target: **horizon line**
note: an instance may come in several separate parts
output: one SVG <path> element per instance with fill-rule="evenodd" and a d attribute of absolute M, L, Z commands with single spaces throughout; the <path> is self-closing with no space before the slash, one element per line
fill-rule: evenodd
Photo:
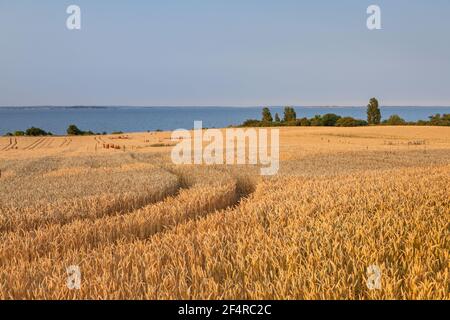
<path fill-rule="evenodd" d="M 286 107 L 286 106 L 302 108 L 365 108 L 365 105 L 296 105 L 290 104 L 284 105 L 281 105 L 2 105 L 0 108 L 265 108 L 263 107 L 273 108 Z M 391 108 L 412 108 L 416 107 L 425 108 L 450 108 L 450 105 L 380 105 L 380 107 Z"/>

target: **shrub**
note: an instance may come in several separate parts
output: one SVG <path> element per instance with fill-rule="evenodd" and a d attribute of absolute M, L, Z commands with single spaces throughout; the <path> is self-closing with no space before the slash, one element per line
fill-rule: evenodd
<path fill-rule="evenodd" d="M 357 119 L 355 119 L 351 117 L 344 117 L 337 120 L 335 126 L 340 127 L 349 127 L 366 126 L 367 124 L 367 122 L 363 120 Z"/>
<path fill-rule="evenodd" d="M 244 121 L 245 122 L 241 125 L 244 127 L 260 127 L 261 125 L 261 121 L 253 119 L 251 119 Z"/>
<path fill-rule="evenodd" d="M 405 125 L 406 123 L 406 121 L 398 115 L 396 114 L 392 115 L 387 120 L 383 121 L 383 124 L 395 126 L 396 125 Z"/>
<path fill-rule="evenodd" d="M 430 121 L 429 120 L 429 125 L 436 126 L 450 126 L 450 114 L 445 114 L 441 116 L 440 114 L 435 114 L 437 115 L 431 116 L 429 117 Z"/>
<path fill-rule="evenodd" d="M 25 132 L 23 131 L 15 131 L 14 134 L 14 136 L 24 136 L 25 134 Z"/>
<path fill-rule="evenodd" d="M 304 118 L 298 119 L 297 122 L 297 126 L 311 126 L 311 121 L 305 117 Z"/>
<path fill-rule="evenodd" d="M 420 126 L 425 126 L 429 124 L 429 122 L 424 120 L 418 120 L 416 124 Z"/>
<path fill-rule="evenodd" d="M 291 120 L 287 122 L 283 122 L 283 125 L 286 126 L 297 126 L 298 124 L 297 125 L 297 120 Z"/>
<path fill-rule="evenodd" d="M 331 114 L 326 114 L 322 116 L 321 121 L 323 126 L 335 126 L 336 123 L 341 117 L 335 114 L 333 114 L 329 113 Z"/>
<path fill-rule="evenodd" d="M 320 115 L 316 115 L 315 117 L 310 119 L 310 122 L 311 126 L 320 126 L 324 125 L 322 123 L 322 119 Z"/>

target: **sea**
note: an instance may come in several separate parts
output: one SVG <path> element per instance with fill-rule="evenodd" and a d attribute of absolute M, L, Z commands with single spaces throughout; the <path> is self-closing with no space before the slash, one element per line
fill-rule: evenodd
<path fill-rule="evenodd" d="M 69 125 L 74 124 L 84 131 L 103 132 L 138 132 L 162 130 L 189 129 L 193 128 L 195 121 L 203 121 L 203 128 L 222 128 L 243 123 L 246 119 L 260 119 L 262 107 L 116 107 L 60 107 L 56 106 L 46 107 L 0 107 L 0 135 L 20 130 L 24 131 L 28 128 L 34 126 L 57 135 L 63 135 Z M 386 119 L 393 114 L 397 114 L 408 121 L 427 120 L 429 116 L 436 114 L 450 114 L 450 107 L 381 107 L 382 118 Z M 366 119 L 366 107 L 295 107 L 298 118 L 334 113 L 341 116 L 349 116 L 360 119 Z M 284 107 L 270 107 L 273 117 L 277 112 L 282 119 Z"/>

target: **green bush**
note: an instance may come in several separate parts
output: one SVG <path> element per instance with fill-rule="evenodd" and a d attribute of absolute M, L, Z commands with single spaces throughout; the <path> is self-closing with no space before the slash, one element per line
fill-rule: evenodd
<path fill-rule="evenodd" d="M 344 117 L 337 120 L 335 126 L 340 127 L 349 127 L 366 126 L 367 124 L 367 122 L 363 120 L 357 119 L 355 119 L 351 117 Z"/>
<path fill-rule="evenodd" d="M 310 119 L 310 122 L 311 126 L 320 126 L 324 125 L 322 123 L 322 117 L 320 115 L 316 115 L 315 117 Z"/>
<path fill-rule="evenodd" d="M 245 121 L 242 125 L 244 127 L 260 127 L 261 125 L 261 121 L 253 119 L 249 119 Z"/>
<path fill-rule="evenodd" d="M 406 121 L 398 115 L 394 114 L 395 115 L 391 115 L 388 120 L 383 121 L 383 124 L 388 125 L 394 126 L 399 125 L 405 125 L 406 123 Z"/>
<path fill-rule="evenodd" d="M 441 116 L 440 114 L 435 114 L 437 115 L 431 116 L 429 117 L 430 121 L 429 120 L 429 125 L 436 126 L 450 126 L 450 114 L 445 114 Z"/>
<path fill-rule="evenodd" d="M 321 121 L 323 126 L 335 126 L 336 123 L 341 117 L 335 114 L 326 114 L 322 116 Z"/>
<path fill-rule="evenodd" d="M 297 122 L 297 126 L 311 126 L 311 121 L 305 117 L 304 118 L 298 119 Z"/>

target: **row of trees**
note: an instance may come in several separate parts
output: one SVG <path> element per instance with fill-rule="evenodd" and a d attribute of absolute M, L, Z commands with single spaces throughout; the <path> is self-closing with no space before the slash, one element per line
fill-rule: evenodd
<path fill-rule="evenodd" d="M 444 114 L 441 116 L 440 114 L 436 114 L 436 115 L 429 117 L 429 121 L 418 120 L 417 125 L 422 125 L 441 126 L 450 126 L 450 114 Z"/>
<path fill-rule="evenodd" d="M 32 127 L 24 131 L 16 131 L 12 133 L 8 132 L 5 136 L 49 136 L 54 135 L 50 132 L 48 132 L 40 128 Z M 66 131 L 68 135 L 72 135 L 76 136 L 83 135 L 100 135 L 99 133 L 95 133 L 91 131 L 84 131 L 80 130 L 77 126 L 72 124 L 68 127 Z M 106 135 L 106 132 L 101 133 Z"/>
<path fill-rule="evenodd" d="M 272 118 L 272 115 L 269 108 L 265 107 L 262 112 L 262 122 L 273 122 L 273 121 L 277 122 L 281 122 L 280 118 L 277 112 L 275 115 L 275 119 Z M 297 116 L 295 111 L 293 107 L 285 107 L 284 112 L 283 122 L 286 122 L 295 121 Z"/>
<path fill-rule="evenodd" d="M 13 133 L 8 132 L 5 136 L 49 136 L 54 135 L 50 132 L 46 132 L 46 131 L 39 128 L 33 127 L 31 127 L 24 131 L 16 131 Z"/>
<path fill-rule="evenodd" d="M 72 124 L 73 125 L 69 125 L 68 129 L 66 131 L 68 135 L 76 136 L 89 135 L 105 135 L 108 133 L 104 131 L 101 133 L 95 133 L 89 130 L 90 131 L 84 131 L 80 130 L 77 126 Z M 115 131 L 111 133 L 112 135 L 123 134 L 123 132 L 121 131 Z"/>
<path fill-rule="evenodd" d="M 429 121 L 421 120 L 417 122 L 408 122 L 406 121 L 398 115 L 393 115 L 381 122 L 382 117 L 377 98 L 371 98 L 367 107 L 367 120 L 356 119 L 351 117 L 344 117 L 331 113 L 323 115 L 317 115 L 312 118 L 306 118 L 306 117 L 298 119 L 295 111 L 293 107 L 284 107 L 284 118 L 281 120 L 277 112 L 273 119 L 270 109 L 266 107 L 262 110 L 262 120 L 248 120 L 243 123 L 242 127 L 281 126 L 327 126 L 350 127 L 373 125 L 423 125 L 446 126 L 450 126 L 450 114 L 445 114 L 442 116 L 438 114 L 430 117 Z"/>
<path fill-rule="evenodd" d="M 270 118 L 266 111 L 266 118 L 263 120 L 249 120 L 245 121 L 242 125 L 244 127 L 259 127 L 282 126 L 337 126 L 346 127 L 363 126 L 368 125 L 366 121 L 362 120 L 355 119 L 351 117 L 342 117 L 338 115 L 331 113 L 323 115 L 317 115 L 312 118 L 308 118 L 304 117 L 299 119 L 288 116 L 288 121 L 284 120 L 282 121 L 269 121 Z M 276 114 L 275 119 L 278 118 Z"/>

